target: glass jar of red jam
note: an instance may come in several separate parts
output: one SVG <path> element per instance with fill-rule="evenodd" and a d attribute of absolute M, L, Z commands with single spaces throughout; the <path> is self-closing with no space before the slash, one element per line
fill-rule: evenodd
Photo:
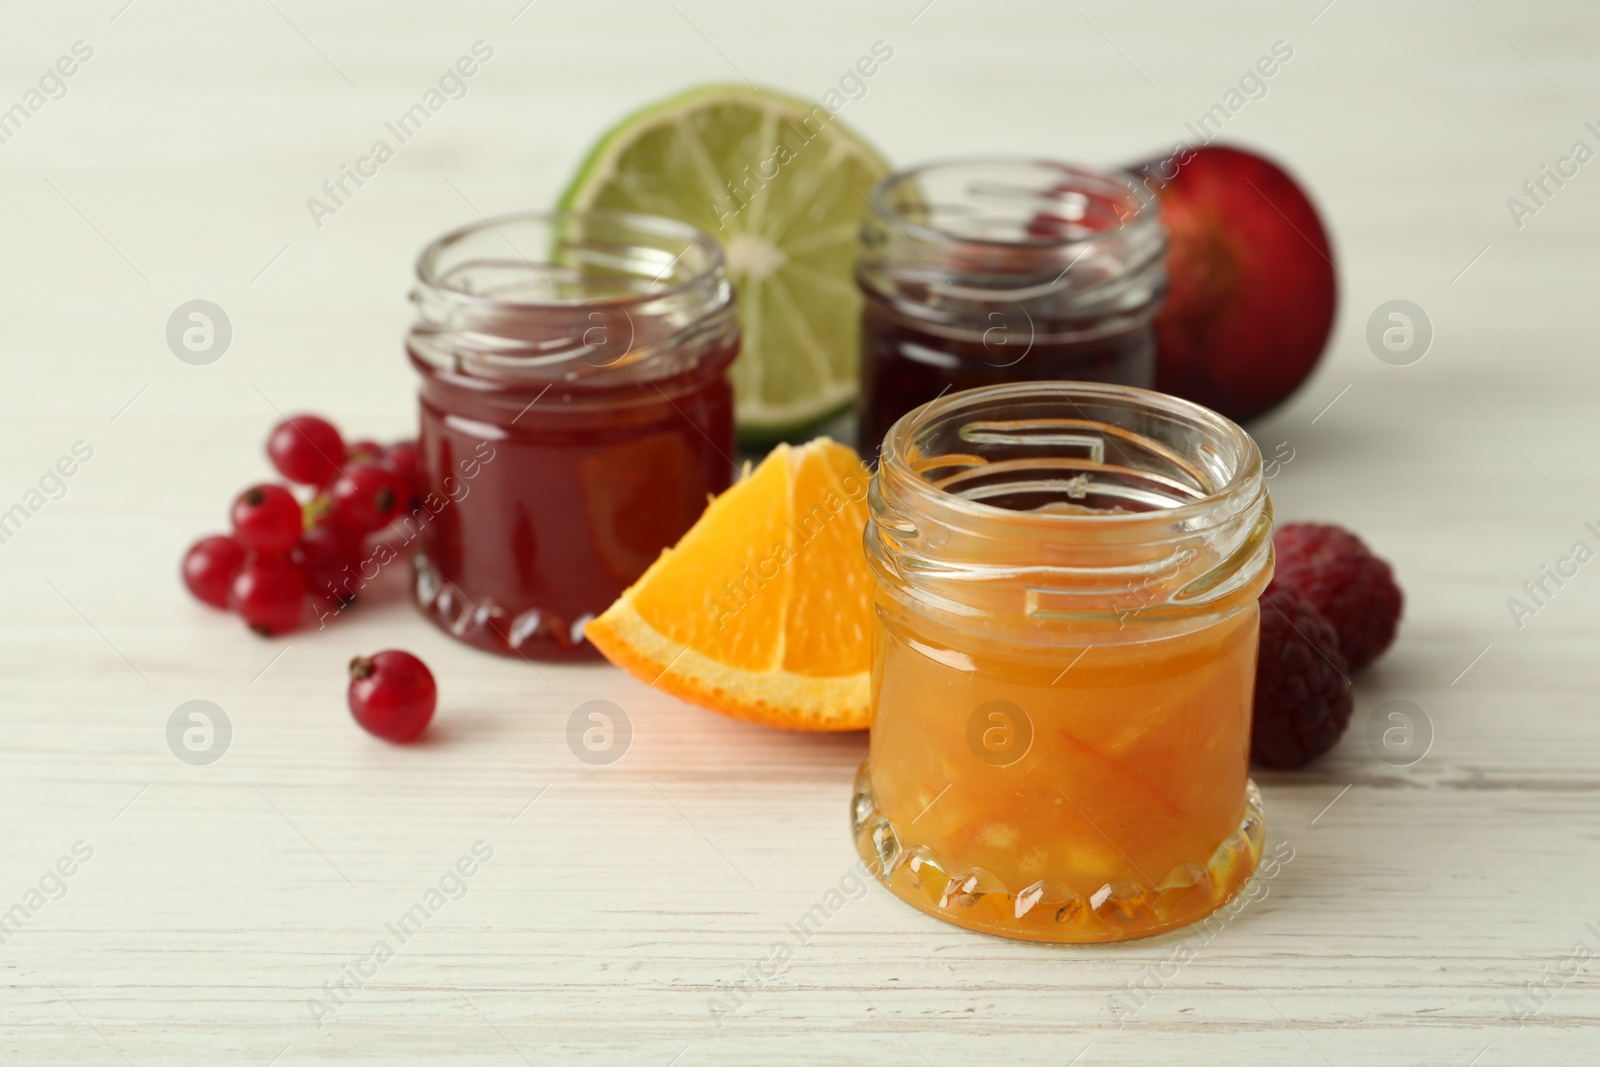
<path fill-rule="evenodd" d="M 582 626 L 606 607 L 694 523 L 710 495 L 727 487 L 736 473 L 732 391 L 726 373 L 740 346 L 733 294 L 717 242 L 687 224 L 640 215 L 599 213 L 505 216 L 456 230 L 429 244 L 416 263 L 416 317 L 406 348 L 421 378 L 419 450 L 429 493 L 411 521 L 422 524 L 414 595 L 425 614 L 448 633 L 482 649 L 534 659 L 587 659 L 599 655 L 583 638 Z"/>
<path fill-rule="evenodd" d="M 1019 160 L 961 160 L 933 163 L 892 174 L 874 188 L 863 231 L 856 278 L 865 297 L 861 347 L 860 447 L 865 454 L 878 448 L 891 424 L 911 409 L 950 391 L 1028 380 L 1079 380 L 1148 387 L 1154 380 L 1154 317 L 1165 289 L 1165 235 L 1154 196 L 1130 174 L 1101 173 L 1055 162 Z"/>

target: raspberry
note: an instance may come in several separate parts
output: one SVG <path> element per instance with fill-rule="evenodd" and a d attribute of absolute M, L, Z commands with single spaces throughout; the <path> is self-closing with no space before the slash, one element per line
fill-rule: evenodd
<path fill-rule="evenodd" d="M 1261 619 L 1251 744 L 1251 759 L 1272 768 L 1299 767 L 1334 747 L 1346 728 L 1352 715 L 1353 697 L 1336 630 L 1311 602 L 1275 581 L 1261 597 Z"/>
<path fill-rule="evenodd" d="M 1339 645 L 1351 670 L 1360 670 L 1376 660 L 1393 642 L 1402 607 L 1402 595 L 1388 564 L 1372 554 L 1359 537 L 1337 526 L 1311 523 L 1293 523 L 1280 526 L 1273 537 L 1277 556 L 1275 583 L 1292 589 L 1314 605 L 1338 633 Z"/>

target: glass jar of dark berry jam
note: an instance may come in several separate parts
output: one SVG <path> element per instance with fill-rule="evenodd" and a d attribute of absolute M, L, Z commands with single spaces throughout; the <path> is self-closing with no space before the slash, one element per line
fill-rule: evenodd
<path fill-rule="evenodd" d="M 498 217 L 449 233 L 428 246 L 418 260 L 413 298 L 419 315 L 406 340 L 411 361 L 421 377 L 419 450 L 429 492 L 410 520 L 423 525 L 414 592 L 421 609 L 441 628 L 477 648 L 535 659 L 583 659 L 598 656 L 581 631 L 695 522 L 710 495 L 727 488 L 736 472 L 732 395 L 726 372 L 740 345 L 733 296 L 717 242 L 691 225 L 639 215 L 596 213 Z"/>
<path fill-rule="evenodd" d="M 1061 163 L 1023 160 L 961 160 L 928 164 L 892 174 L 875 187 L 864 226 L 856 279 L 864 295 L 859 442 L 863 453 L 876 451 L 889 427 L 904 413 L 947 392 L 1026 380 L 1079 380 L 1148 387 L 1154 378 L 1153 318 L 1165 289 L 1165 234 L 1153 195 L 1130 175 L 1097 172 Z"/>

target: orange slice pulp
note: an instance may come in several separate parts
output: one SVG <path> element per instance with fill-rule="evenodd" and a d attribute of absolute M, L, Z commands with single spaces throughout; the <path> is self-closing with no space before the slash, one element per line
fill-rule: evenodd
<path fill-rule="evenodd" d="M 795 730 L 834 731 L 865 729 L 869 721 L 871 583 L 862 546 L 869 475 L 852 449 L 821 437 L 799 448 L 779 444 L 755 470 L 712 501 L 695 525 L 602 615 L 587 624 L 584 634 L 613 663 L 655 687 L 729 717 Z"/>

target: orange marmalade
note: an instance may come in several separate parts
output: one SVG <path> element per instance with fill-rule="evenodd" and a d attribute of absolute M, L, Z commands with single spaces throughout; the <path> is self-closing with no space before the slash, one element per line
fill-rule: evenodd
<path fill-rule="evenodd" d="M 948 395 L 909 413 L 889 430 L 872 486 L 866 546 L 876 585 L 870 755 L 859 775 L 851 816 L 858 850 L 882 883 L 913 906 L 962 926 L 1017 938 L 1061 942 L 1112 941 L 1148 935 L 1196 921 L 1228 901 L 1254 873 L 1264 834 L 1259 797 L 1247 774 L 1260 594 L 1271 575 L 1271 506 L 1255 444 L 1241 429 L 1215 413 L 1169 396 L 1126 386 L 1032 381 Z"/>

